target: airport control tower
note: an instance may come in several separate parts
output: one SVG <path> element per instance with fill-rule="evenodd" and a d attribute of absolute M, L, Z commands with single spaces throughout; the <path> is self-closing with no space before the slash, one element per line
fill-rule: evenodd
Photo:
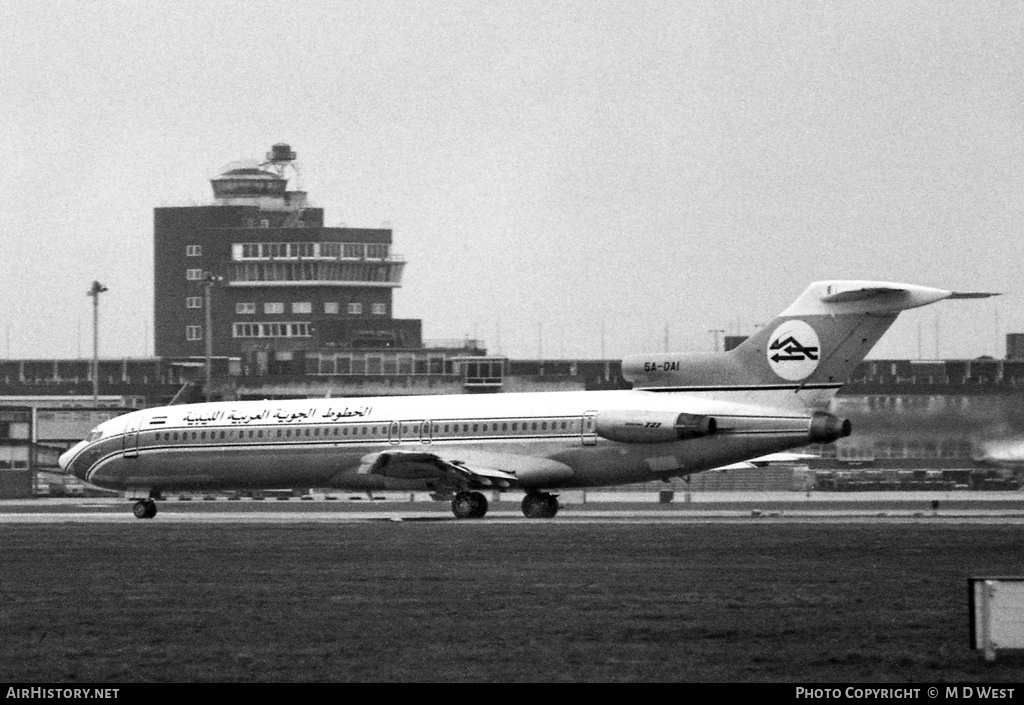
<path fill-rule="evenodd" d="M 324 209 L 309 206 L 306 193 L 301 189 L 295 153 L 287 144 L 275 144 L 263 161 L 231 162 L 212 179 L 213 203 L 201 206 L 156 208 L 154 229 L 155 273 L 155 355 L 170 358 L 204 357 L 208 322 L 212 331 L 212 355 L 238 357 L 250 373 L 302 374 L 305 355 L 322 350 L 417 349 L 421 347 L 421 320 L 397 320 L 392 315 L 393 290 L 401 285 L 404 260 L 392 252 L 392 230 L 324 226 Z"/>

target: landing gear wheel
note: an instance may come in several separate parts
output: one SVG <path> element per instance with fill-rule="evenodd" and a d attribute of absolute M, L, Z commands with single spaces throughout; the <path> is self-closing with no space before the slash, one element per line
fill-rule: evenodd
<path fill-rule="evenodd" d="M 455 497 L 452 501 L 452 510 L 455 517 L 460 519 L 471 518 L 481 518 L 486 514 L 488 507 L 488 503 L 486 498 L 482 493 L 465 491 L 457 493 Z"/>
<path fill-rule="evenodd" d="M 145 499 L 143 500 L 138 500 L 133 506 L 133 512 L 136 518 L 143 519 L 149 519 L 154 517 L 157 513 L 157 504 L 151 499 Z"/>
<path fill-rule="evenodd" d="M 540 493 L 528 493 L 524 498 L 522 504 L 522 512 L 528 518 L 552 518 L 556 515 L 559 508 L 557 497 L 551 493 L 542 492 Z"/>

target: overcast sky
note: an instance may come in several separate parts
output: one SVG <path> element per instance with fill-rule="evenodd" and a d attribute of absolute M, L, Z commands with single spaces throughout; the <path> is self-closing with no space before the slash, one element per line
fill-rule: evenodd
<path fill-rule="evenodd" d="M 409 261 L 395 299 L 395 317 L 422 318 L 425 338 L 477 337 L 511 358 L 616 356 L 664 349 L 712 350 L 715 329 L 748 334 L 786 307 L 812 280 L 836 278 L 894 280 L 960 290 L 1003 291 L 1000 299 L 943 303 L 902 315 L 872 357 L 1003 356 L 1003 334 L 1024 330 L 1024 5 L 1018 2 L 750 2 L 495 0 L 490 1 L 90 2 L 0 3 L 0 118 L 6 143 L 0 228 L 0 356 L 51 357 L 91 356 L 91 281 L 97 278 L 111 289 L 101 297 L 101 356 L 151 356 L 153 208 L 211 203 L 210 177 L 229 161 L 261 158 L 276 141 L 296 149 L 305 189 L 330 226 L 394 227 L 394 250 Z"/>

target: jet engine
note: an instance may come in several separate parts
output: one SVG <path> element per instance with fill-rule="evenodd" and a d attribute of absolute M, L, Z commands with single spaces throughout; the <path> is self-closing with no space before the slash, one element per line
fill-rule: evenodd
<path fill-rule="evenodd" d="M 825 412 L 816 412 L 812 415 L 809 430 L 809 441 L 817 443 L 829 443 L 852 434 L 852 425 L 849 420 L 840 418 Z"/>
<path fill-rule="evenodd" d="M 717 429 L 716 420 L 712 417 L 682 413 L 655 411 L 630 411 L 599 412 L 596 418 L 595 430 L 598 435 L 606 439 L 626 443 L 662 443 L 697 438 L 714 434 Z"/>

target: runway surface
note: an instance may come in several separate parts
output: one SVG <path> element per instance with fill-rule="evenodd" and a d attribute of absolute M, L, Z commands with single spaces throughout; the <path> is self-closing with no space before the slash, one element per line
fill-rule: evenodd
<path fill-rule="evenodd" d="M 442 522 L 468 526 L 499 523 L 545 524 L 550 523 L 859 523 L 993 524 L 1024 525 L 1024 493 L 1010 492 L 888 493 L 817 493 L 810 495 L 792 492 L 756 493 L 707 493 L 662 503 L 657 493 L 597 493 L 565 492 L 560 497 L 562 507 L 557 517 L 545 520 L 527 519 L 520 513 L 518 496 L 491 497 L 491 507 L 485 519 L 457 520 L 452 516 L 448 503 L 431 501 L 426 495 L 392 494 L 372 498 L 316 495 L 303 498 L 253 500 L 249 498 L 237 500 L 220 497 L 172 498 L 159 502 L 159 514 L 152 520 L 137 520 L 132 514 L 130 501 L 119 498 L 48 498 L 0 501 L 0 524 L 51 523 L 139 523 L 270 524 L 396 522 Z"/>

